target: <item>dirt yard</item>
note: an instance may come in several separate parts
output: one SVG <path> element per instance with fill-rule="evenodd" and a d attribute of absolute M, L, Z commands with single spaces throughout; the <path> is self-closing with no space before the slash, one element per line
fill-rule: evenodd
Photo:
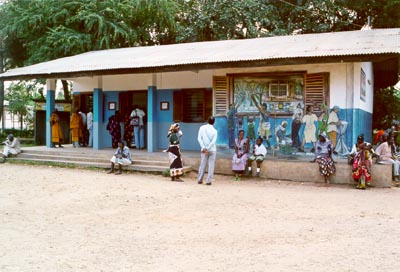
<path fill-rule="evenodd" d="M 42 166 L 26 166 L 5 163 L 0 165 L 0 271 L 211 271 L 400 271 L 400 188 L 356 190 L 347 186 L 324 186 L 320 184 L 252 180 L 237 182 L 231 181 L 230 177 L 218 176 L 212 186 L 198 185 L 194 176 L 184 178 L 185 182 L 172 182 L 166 177 L 137 174 L 110 175 L 92 170 L 64 169 Z"/>

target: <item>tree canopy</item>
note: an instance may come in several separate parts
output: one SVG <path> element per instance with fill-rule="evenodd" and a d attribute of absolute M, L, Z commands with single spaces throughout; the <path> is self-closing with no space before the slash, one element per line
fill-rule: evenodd
<path fill-rule="evenodd" d="M 187 0 L 106 0 L 99 1 L 86 0 L 4 0 L 0 2 L 0 44 L 4 49 L 5 69 L 9 69 L 82 53 L 89 51 L 125 47 L 217 40 L 255 38 L 269 36 L 351 30 L 359 30 L 371 18 L 373 28 L 400 27 L 400 0 L 377 0 L 369 1 L 347 0 Z M 64 97 L 68 98 L 67 85 L 64 81 Z M 0 89 L 0 113 L 3 106 L 2 93 Z"/>

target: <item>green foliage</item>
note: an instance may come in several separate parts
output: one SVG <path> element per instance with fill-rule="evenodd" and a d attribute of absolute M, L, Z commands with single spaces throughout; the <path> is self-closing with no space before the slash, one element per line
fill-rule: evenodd
<path fill-rule="evenodd" d="M 400 120 L 400 90 L 393 87 L 388 88 L 376 91 L 374 95 L 374 109 L 373 128 L 380 129 L 386 129 L 392 126 L 394 122 Z"/>
<path fill-rule="evenodd" d="M 13 114 L 19 115 L 21 130 L 24 121 L 28 126 L 33 124 L 33 115 L 32 117 L 34 102 L 33 104 L 32 98 L 40 97 L 39 89 L 44 87 L 37 87 L 36 83 L 24 82 L 23 81 L 16 83 L 12 83 L 7 89 L 5 93 L 5 99 L 9 102 L 8 111 Z"/>

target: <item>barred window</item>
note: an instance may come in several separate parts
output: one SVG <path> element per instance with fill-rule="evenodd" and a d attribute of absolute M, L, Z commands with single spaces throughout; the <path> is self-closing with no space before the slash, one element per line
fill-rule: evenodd
<path fill-rule="evenodd" d="M 207 89 L 185 89 L 174 92 L 174 121 L 178 121 L 191 123 L 198 122 L 205 122 L 212 113 L 212 91 Z"/>

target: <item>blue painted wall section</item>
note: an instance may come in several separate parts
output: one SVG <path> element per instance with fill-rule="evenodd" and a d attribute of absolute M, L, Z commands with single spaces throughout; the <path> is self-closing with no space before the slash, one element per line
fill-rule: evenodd
<path fill-rule="evenodd" d="M 156 145 L 157 139 L 156 134 L 157 136 L 157 128 L 158 130 L 157 123 L 157 88 L 154 86 L 148 86 L 148 99 L 147 128 L 147 148 L 148 152 L 152 152 L 156 151 L 157 147 Z"/>
<path fill-rule="evenodd" d="M 47 90 L 46 99 L 46 147 L 50 148 L 52 145 L 52 131 L 50 121 L 50 117 L 54 109 L 55 103 L 55 90 Z"/>
<path fill-rule="evenodd" d="M 119 92 L 103 92 L 103 98 L 104 103 L 102 111 L 104 115 L 102 122 L 100 138 L 102 139 L 101 144 L 101 146 L 109 148 L 113 147 L 112 146 L 112 138 L 109 132 L 106 128 L 108 122 L 108 118 L 115 114 L 115 111 L 119 109 Z M 109 102 L 115 102 L 116 104 L 116 110 L 109 110 L 108 108 Z M 123 134 L 122 125 L 121 127 L 121 131 Z"/>
<path fill-rule="evenodd" d="M 103 106 L 104 108 L 103 101 L 103 93 L 102 89 L 96 88 L 95 87 L 93 94 L 93 144 L 93 148 L 97 150 L 101 149 L 103 147 L 102 142 L 102 136 L 101 136 L 103 132 Z"/>

